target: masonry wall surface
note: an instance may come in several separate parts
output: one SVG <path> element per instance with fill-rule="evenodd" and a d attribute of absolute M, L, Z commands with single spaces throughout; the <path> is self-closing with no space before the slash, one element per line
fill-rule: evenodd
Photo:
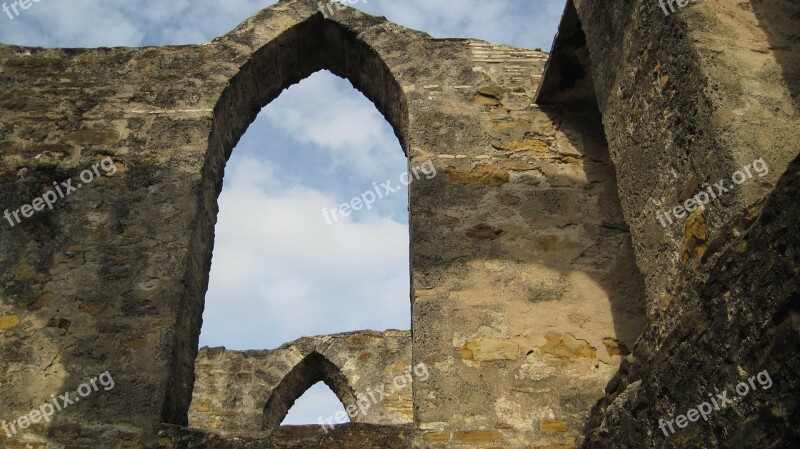
<path fill-rule="evenodd" d="M 427 381 L 428 373 L 423 365 L 414 371 L 411 365 L 411 334 L 406 331 L 387 331 L 382 333 L 367 331 L 299 339 L 272 350 L 250 351 L 231 351 L 224 348 L 201 348 L 196 363 L 195 385 L 189 415 L 189 425 L 196 428 L 247 431 L 261 431 L 265 413 L 273 413 L 271 409 L 265 409 L 273 393 L 281 383 L 302 382 L 308 376 L 313 382 L 319 379 L 329 385 L 345 407 L 351 407 L 356 411 L 351 421 L 378 424 L 412 424 L 412 386 L 414 381 Z M 339 384 L 325 373 L 306 373 L 295 370 L 311 354 L 318 354 L 330 361 L 344 378 L 344 384 Z M 320 415 L 323 421 L 342 422 L 351 419 Z M 271 417 L 271 422 L 281 423 L 286 415 Z M 281 398 L 288 402 L 286 412 L 296 398 Z"/>
<path fill-rule="evenodd" d="M 119 169 L 66 198 L 54 212 L 41 213 L 2 233 L 6 274 L 3 293 L 5 319 L 4 346 L 27 348 L 2 362 L 11 375 L 1 394 L 10 399 L 9 417 L 23 414 L 34 404 L 92 374 L 110 370 L 118 382 L 113 394 L 92 396 L 93 407 L 74 407 L 49 424 L 18 435 L 20 441 L 35 441 L 43 433 L 55 441 L 146 440 L 159 422 L 187 424 L 203 295 L 206 286 L 216 208 L 225 159 L 258 110 L 291 84 L 324 67 L 351 80 L 382 111 L 395 129 L 413 165 L 431 160 L 441 175 L 414 185 L 410 191 L 413 300 L 413 364 L 423 363 L 431 369 L 430 381 L 414 385 L 414 423 L 427 433 L 422 444 L 452 439 L 452 445 L 481 441 L 575 444 L 580 438 L 581 423 L 641 328 L 643 293 L 616 195 L 613 172 L 597 114 L 531 106 L 546 54 L 468 40 L 440 40 L 349 10 L 325 21 L 309 1 L 284 1 L 258 14 L 227 35 L 205 45 L 136 49 L 56 50 L 3 47 L 3 72 L 11 87 L 4 96 L 4 203 L 11 204 L 41 194 L 54 180 L 67 179 L 96 161 L 110 156 Z M 25 378 L 31 379 L 31 391 L 11 390 Z"/>
<path fill-rule="evenodd" d="M 688 259 L 696 259 L 721 232 L 742 213 L 764 199 L 798 151 L 797 72 L 797 21 L 783 20 L 771 26 L 759 21 L 756 11 L 763 8 L 797 19 L 797 2 L 785 1 L 703 1 L 665 17 L 657 2 L 624 2 L 610 8 L 599 2 L 577 0 L 576 5 L 586 39 L 597 98 L 609 140 L 611 155 L 619 174 L 620 195 L 633 235 L 638 263 L 647 281 L 649 313 L 662 312 L 682 285 L 677 280 Z M 673 208 L 722 180 L 729 191 L 712 190 L 720 196 L 692 217 L 661 225 L 655 213 Z M 761 157 L 770 171 L 765 177 L 756 175 L 739 185 L 732 183 L 733 173 Z M 695 239 L 686 238 L 688 224 L 694 226 Z"/>
<path fill-rule="evenodd" d="M 583 35 L 583 47 L 566 51 L 564 60 L 585 64 L 578 72 L 592 74 L 592 92 L 602 112 L 611 153 L 619 174 L 620 196 L 632 234 L 638 262 L 647 281 L 649 322 L 640 340 L 588 420 L 585 447 L 792 447 L 797 444 L 797 349 L 800 345 L 796 316 L 798 280 L 796 221 L 796 190 L 799 120 L 797 102 L 800 9 L 795 1 L 703 1 L 665 17 L 656 2 L 608 4 L 578 0 L 566 10 L 578 19 L 559 32 L 565 36 Z M 677 427 L 674 419 L 719 394 L 740 397 L 734 389 L 758 374 L 766 381 L 748 395 L 719 410 L 707 421 Z M 662 227 L 654 214 L 676 207 L 721 180 L 729 190 L 683 219 Z M 544 97 L 569 102 L 586 98 L 583 84 L 571 88 L 559 81 L 561 64 L 553 63 L 554 71 L 546 73 L 543 85 L 554 90 Z M 736 186 L 732 176 L 757 159 L 770 171 Z M 569 27 L 583 27 L 578 34 Z"/>

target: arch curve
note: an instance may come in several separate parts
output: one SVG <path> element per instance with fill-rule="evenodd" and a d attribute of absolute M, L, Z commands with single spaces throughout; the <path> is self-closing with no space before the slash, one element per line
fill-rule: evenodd
<path fill-rule="evenodd" d="M 209 52 L 217 53 L 220 60 L 231 61 L 218 79 L 212 82 L 220 93 L 213 107 L 207 148 L 203 158 L 196 204 L 197 209 L 189 243 L 190 263 L 186 270 L 185 291 L 180 300 L 179 309 L 190 311 L 180 315 L 177 325 L 176 345 L 178 349 L 173 360 L 162 415 L 164 422 L 186 424 L 194 378 L 194 361 L 197 354 L 205 292 L 208 286 L 213 244 L 213 234 L 218 211 L 217 200 L 221 191 L 225 165 L 233 149 L 262 108 L 278 97 L 282 91 L 321 70 L 327 70 L 350 81 L 352 85 L 372 102 L 392 127 L 404 151 L 408 155 L 408 109 L 406 97 L 387 61 L 389 57 L 378 52 L 377 47 L 391 47 L 400 53 L 419 39 L 419 33 L 392 24 L 385 19 L 367 15 L 350 8 L 338 15 L 335 20 L 325 19 L 312 2 L 290 1 L 273 5 L 252 16 L 238 27 L 209 44 Z M 347 21 L 346 25 L 337 20 Z"/>
<path fill-rule="evenodd" d="M 374 23 L 375 18 L 354 11 L 353 14 L 371 19 L 357 26 L 347 27 L 336 21 L 322 18 L 321 13 L 317 13 L 287 29 L 268 42 L 244 56 L 243 64 L 229 80 L 214 108 L 214 120 L 210 137 L 209 157 L 221 151 L 227 161 L 232 149 L 262 108 L 278 97 L 282 91 L 321 70 L 328 70 L 334 74 L 347 80 L 373 103 L 392 127 L 403 148 L 407 154 L 408 107 L 405 96 L 395 76 L 382 56 L 364 39 L 365 31 L 387 21 Z M 237 29 L 221 38 L 220 44 L 229 43 L 245 31 Z M 268 24 L 260 25 L 269 28 Z"/>
<path fill-rule="evenodd" d="M 265 404 L 262 425 L 262 430 L 271 430 L 280 425 L 295 402 L 302 394 L 319 381 L 324 382 L 336 395 L 346 408 L 356 403 L 356 396 L 346 376 L 340 371 L 339 367 L 319 352 L 314 351 L 305 357 L 287 373 L 281 381 L 273 390 Z"/>

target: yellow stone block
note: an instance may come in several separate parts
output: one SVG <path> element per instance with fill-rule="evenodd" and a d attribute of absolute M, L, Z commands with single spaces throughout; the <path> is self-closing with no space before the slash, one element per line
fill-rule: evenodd
<path fill-rule="evenodd" d="M 540 347 L 542 353 L 551 355 L 556 357 L 569 359 L 586 358 L 596 358 L 596 349 L 590 345 L 585 341 L 579 340 L 568 334 L 564 335 L 552 332 L 545 334 L 546 343 Z"/>
<path fill-rule="evenodd" d="M 502 439 L 503 436 L 502 433 L 495 431 L 467 431 L 465 432 L 455 432 L 454 438 L 459 441 L 474 442 L 486 441 L 490 441 Z"/>
<path fill-rule="evenodd" d="M 566 432 L 569 430 L 568 426 L 566 422 L 562 420 L 555 420 L 545 419 L 540 421 L 540 429 L 544 431 L 560 432 L 561 433 Z"/>
<path fill-rule="evenodd" d="M 15 327 L 22 321 L 16 316 L 6 316 L 0 317 L 0 330 L 7 330 Z"/>
<path fill-rule="evenodd" d="M 446 442 L 450 440 L 450 433 L 430 433 L 423 436 L 424 441 L 429 442 Z"/>
<path fill-rule="evenodd" d="M 509 340 L 500 340 L 483 338 L 479 338 L 468 342 L 458 350 L 461 357 L 466 360 L 471 360 L 481 362 L 485 361 L 506 360 L 513 360 L 518 358 L 519 348 L 516 344 Z"/>
<path fill-rule="evenodd" d="M 195 408 L 197 412 L 207 412 L 211 409 L 210 408 L 209 404 L 205 403 L 198 403 Z"/>

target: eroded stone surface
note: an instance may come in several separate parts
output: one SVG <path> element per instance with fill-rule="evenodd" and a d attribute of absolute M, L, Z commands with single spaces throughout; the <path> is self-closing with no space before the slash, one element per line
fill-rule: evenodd
<path fill-rule="evenodd" d="M 277 411 L 268 406 L 272 394 L 281 383 L 304 382 L 303 376 L 310 376 L 310 382 L 325 381 L 346 407 L 352 407 L 357 412 L 350 418 L 320 416 L 324 422 L 332 419 L 332 423 L 348 421 L 378 424 L 410 424 L 412 420 L 412 387 L 414 381 L 425 382 L 430 374 L 422 365 L 414 371 L 411 365 L 411 333 L 406 331 L 388 331 L 381 333 L 368 331 L 363 332 L 304 338 L 272 350 L 232 351 L 224 348 L 201 348 L 196 362 L 194 391 L 189 413 L 189 425 L 196 428 L 254 432 L 273 429 L 280 423 L 296 398 L 288 397 L 282 400 L 289 401 L 278 416 L 267 416 L 270 425 L 264 426 L 265 415 Z M 293 371 L 309 354 L 318 354 L 328 360 L 344 378 L 345 383 L 340 385 L 329 373 L 305 373 Z"/>

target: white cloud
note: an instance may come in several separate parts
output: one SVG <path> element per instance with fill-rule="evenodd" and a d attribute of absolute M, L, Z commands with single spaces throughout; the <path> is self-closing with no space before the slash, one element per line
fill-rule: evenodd
<path fill-rule="evenodd" d="M 6 20 L 1 15 L 0 42 L 24 45 L 39 45 L 53 47 L 80 47 L 185 44 L 207 42 L 231 30 L 260 10 L 274 4 L 276 0 L 228 0 L 224 2 L 204 0 L 139 1 L 133 0 L 71 0 L 67 2 L 43 0 L 13 20 Z M 564 0 L 515 0 L 499 1 L 477 0 L 399 0 L 385 1 L 373 0 L 354 4 L 357 8 L 369 13 L 383 15 L 401 25 L 424 31 L 438 37 L 472 37 L 526 47 L 549 48 L 565 4 Z"/>
<path fill-rule="evenodd" d="M 276 2 L 259 0 L 228 0 L 224 2 L 205 0 L 138 1 L 122 0 L 71 0 L 67 2 L 54 0 L 43 0 L 11 20 L 7 21 L 0 29 L 0 42 L 55 47 L 138 46 L 145 44 L 155 45 L 200 43 L 208 41 L 231 30 L 251 15 Z"/>
<path fill-rule="evenodd" d="M 360 3 L 354 6 L 370 13 L 386 16 L 390 20 L 410 28 L 425 31 L 436 37 L 453 37 L 476 38 L 496 43 L 502 43 L 524 47 L 540 47 L 548 51 L 550 46 L 566 2 L 562 0 L 517 0 L 499 1 L 477 0 L 403 0 L 399 1 L 378 1 L 366 3 Z"/>
<path fill-rule="evenodd" d="M 322 192 L 306 188 L 286 186 L 274 178 L 275 166 L 263 169 L 265 181 L 253 178 L 252 172 L 261 170 L 265 164 L 251 158 L 234 156 L 229 163 L 229 178 L 234 180 L 224 188 L 219 201 L 220 210 L 201 344 L 219 345 L 240 349 L 273 347 L 301 336 L 373 328 L 409 328 L 410 311 L 408 261 L 408 226 L 386 218 L 372 217 L 358 224 L 346 218 L 329 225 L 321 214 L 322 209 L 336 202 Z"/>
<path fill-rule="evenodd" d="M 316 73 L 284 92 L 265 109 L 264 113 L 273 126 L 280 128 L 300 143 L 310 143 L 330 152 L 333 168 L 344 166 L 365 176 L 374 176 L 393 164 L 395 154 L 390 154 L 385 148 L 400 148 L 397 139 L 383 117 L 372 104 L 343 80 L 339 80 L 326 71 Z"/>

